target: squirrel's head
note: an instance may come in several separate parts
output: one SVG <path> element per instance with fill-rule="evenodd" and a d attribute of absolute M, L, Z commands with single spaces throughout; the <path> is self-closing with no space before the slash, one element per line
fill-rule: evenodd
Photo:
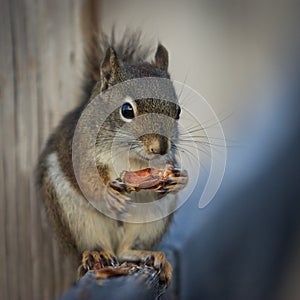
<path fill-rule="evenodd" d="M 130 144 L 130 151 L 134 158 L 148 160 L 157 159 L 163 161 L 174 161 L 175 142 L 177 129 L 177 123 L 181 110 L 177 102 L 176 94 L 173 85 L 169 79 L 168 66 L 168 52 L 165 47 L 159 44 L 157 48 L 153 62 L 141 62 L 129 63 L 118 58 L 117 54 L 113 48 L 108 48 L 104 59 L 100 67 L 100 92 L 104 92 L 113 86 L 131 79 L 144 78 L 162 78 L 163 83 L 161 89 L 164 89 L 164 93 L 170 95 L 174 101 L 170 101 L 148 97 L 136 99 L 127 95 L 119 100 L 120 106 L 107 121 L 106 125 L 110 128 L 109 133 L 114 129 L 117 133 L 119 127 L 119 136 L 116 140 L 120 143 L 120 148 L 123 143 Z M 144 89 L 150 88 L 146 85 L 143 87 L 139 86 L 139 88 Z"/>

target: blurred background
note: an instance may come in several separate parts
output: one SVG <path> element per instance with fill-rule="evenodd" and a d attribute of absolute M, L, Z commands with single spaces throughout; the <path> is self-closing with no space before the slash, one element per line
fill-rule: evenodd
<path fill-rule="evenodd" d="M 0 290 L 2 299 L 51 299 L 69 287 L 74 278 L 69 261 L 62 257 L 57 244 L 52 235 L 39 201 L 35 196 L 33 173 L 39 154 L 47 138 L 64 114 L 76 106 L 81 96 L 80 83 L 85 42 L 93 27 L 86 27 L 86 20 L 108 33 L 115 23 L 119 36 L 127 28 L 142 30 L 145 41 L 155 48 L 159 41 L 165 45 L 170 55 L 170 71 L 173 79 L 183 82 L 197 91 L 207 100 L 221 120 L 228 146 L 228 157 L 225 175 L 221 186 L 212 202 L 203 209 L 197 208 L 201 190 L 195 190 L 188 201 L 178 210 L 171 229 L 159 247 L 169 252 L 175 266 L 175 279 L 165 298 L 169 299 L 292 300 L 300 299 L 299 279 L 300 275 L 300 195 L 299 191 L 300 167 L 298 156 L 300 152 L 299 92 L 300 60 L 300 1 L 192 0 L 182 1 L 94 0 L 51 0 L 0 0 L 0 135 L 0 255 L 2 270 L 0 274 Z"/>

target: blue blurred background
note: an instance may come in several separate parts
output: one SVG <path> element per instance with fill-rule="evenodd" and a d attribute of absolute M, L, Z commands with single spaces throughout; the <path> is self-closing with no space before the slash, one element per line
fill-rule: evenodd
<path fill-rule="evenodd" d="M 164 248 L 176 248 L 180 257 L 177 261 L 177 291 L 182 299 L 228 299 L 233 300 L 300 299 L 300 289 L 298 283 L 300 275 L 300 207 L 299 178 L 300 129 L 299 116 L 300 34 L 299 29 L 300 1 L 150 1 L 104 1 L 102 3 L 102 27 L 107 30 L 115 23 L 119 26 L 141 27 L 146 36 L 162 42 L 170 52 L 170 67 L 172 78 L 184 82 L 203 95 L 212 106 L 219 117 L 229 115 L 222 123 L 228 146 L 228 157 L 226 171 L 221 187 L 210 204 L 202 209 L 197 208 L 202 189 L 195 190 L 190 199 L 177 211 L 173 225 L 163 244 Z"/>

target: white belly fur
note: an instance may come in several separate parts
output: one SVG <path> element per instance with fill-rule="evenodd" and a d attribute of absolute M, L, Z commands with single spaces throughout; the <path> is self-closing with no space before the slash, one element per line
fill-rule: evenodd
<path fill-rule="evenodd" d="M 52 184 L 55 188 L 59 203 L 63 212 L 64 217 L 69 225 L 72 234 L 80 251 L 89 250 L 98 248 L 115 252 L 117 254 L 120 249 L 134 245 L 137 239 L 146 245 L 151 243 L 162 236 L 165 230 L 165 225 L 166 219 L 161 220 L 149 223 L 135 224 L 125 222 L 123 226 L 119 226 L 116 220 L 107 217 L 98 211 L 80 194 L 76 190 L 71 184 L 61 169 L 57 154 L 54 152 L 47 156 L 48 176 Z"/>

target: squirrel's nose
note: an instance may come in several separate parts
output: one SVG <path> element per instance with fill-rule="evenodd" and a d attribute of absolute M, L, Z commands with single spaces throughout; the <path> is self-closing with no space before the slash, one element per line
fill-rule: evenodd
<path fill-rule="evenodd" d="M 163 155 L 167 153 L 169 148 L 169 142 L 168 138 L 161 136 L 159 138 L 153 139 L 149 145 L 148 144 L 148 149 L 150 153 Z"/>
<path fill-rule="evenodd" d="M 154 154 L 162 154 L 160 155 L 164 154 L 166 153 L 162 153 L 165 151 L 161 151 L 163 150 L 158 146 L 154 147 L 156 146 L 152 146 L 150 149 L 150 152 Z"/>

